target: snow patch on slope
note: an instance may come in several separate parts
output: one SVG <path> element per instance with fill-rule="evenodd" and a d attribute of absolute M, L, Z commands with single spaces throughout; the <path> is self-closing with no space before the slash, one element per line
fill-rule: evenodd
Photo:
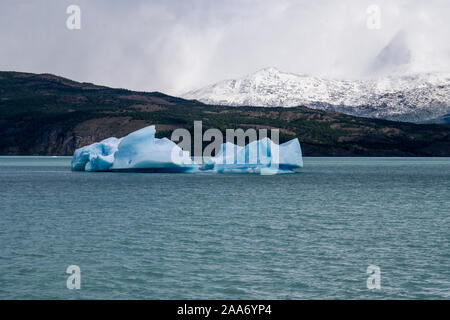
<path fill-rule="evenodd" d="M 352 115 L 406 121 L 421 121 L 434 118 L 450 112 L 450 75 L 439 73 L 414 73 L 405 75 L 393 74 L 373 78 L 353 80 L 331 79 L 282 72 L 273 67 L 263 69 L 240 79 L 226 80 L 197 90 L 191 91 L 182 96 L 186 99 L 195 99 L 208 104 L 235 106 L 292 107 L 302 105 L 318 109 L 334 110 Z"/>

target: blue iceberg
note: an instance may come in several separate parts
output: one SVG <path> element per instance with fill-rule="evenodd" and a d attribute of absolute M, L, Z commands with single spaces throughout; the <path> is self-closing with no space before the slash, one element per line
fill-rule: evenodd
<path fill-rule="evenodd" d="M 125 137 L 118 139 L 113 137 L 81 148 L 76 150 L 73 156 L 71 165 L 73 171 L 138 171 L 161 172 L 183 172 L 195 170 L 199 168 L 192 162 L 188 152 L 184 152 L 180 147 L 170 140 L 166 138 L 159 139 L 155 137 L 155 126 L 149 126 L 131 133 Z"/>
<path fill-rule="evenodd" d="M 114 160 L 114 156 L 118 148 L 121 139 L 111 137 L 100 142 L 89 145 L 76 150 L 74 153 L 71 164 L 73 171 L 108 171 L 112 167 Z"/>
<path fill-rule="evenodd" d="M 275 143 L 266 137 L 266 138 L 256 141 L 250 143 L 244 147 L 233 144 L 229 142 L 222 144 L 220 151 L 215 157 L 209 159 L 203 167 L 204 170 L 212 170 L 218 173 L 249 173 L 268 174 L 291 173 L 303 167 L 303 162 L 301 148 L 298 139 L 294 139 L 280 145 Z"/>
<path fill-rule="evenodd" d="M 171 140 L 166 138 L 159 139 L 155 137 L 156 131 L 155 126 L 148 126 L 119 139 L 114 137 L 77 149 L 74 153 L 71 165 L 73 171 L 127 171 L 150 172 L 183 172 L 242 173 L 274 174 L 283 173 L 291 173 L 303 167 L 302 153 L 298 138 L 279 145 L 267 138 L 252 142 L 244 147 L 227 142 L 223 144 L 217 155 L 208 159 L 202 164 L 195 163 L 191 158 L 189 152 L 183 150 Z"/>

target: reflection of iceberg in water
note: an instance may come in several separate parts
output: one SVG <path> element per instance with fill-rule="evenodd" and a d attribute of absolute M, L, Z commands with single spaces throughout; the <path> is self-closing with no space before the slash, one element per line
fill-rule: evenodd
<path fill-rule="evenodd" d="M 184 151 L 172 141 L 166 138 L 159 139 L 155 137 L 155 126 L 150 126 L 131 133 L 123 138 L 119 139 L 112 137 L 76 150 L 72 159 L 72 171 L 127 171 L 150 172 L 204 172 L 227 173 L 256 173 L 265 174 L 288 173 L 302 167 L 303 163 L 300 145 L 298 139 L 294 139 L 283 144 L 279 145 L 266 138 L 251 143 L 243 147 L 228 143 L 222 144 L 220 152 L 214 157 L 207 160 L 205 164 L 201 166 L 193 162 L 188 152 Z"/>

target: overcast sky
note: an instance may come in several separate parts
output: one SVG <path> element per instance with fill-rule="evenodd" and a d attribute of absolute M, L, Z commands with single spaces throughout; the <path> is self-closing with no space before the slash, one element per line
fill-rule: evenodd
<path fill-rule="evenodd" d="M 0 70 L 9 70 L 56 74 L 80 81 L 144 91 L 160 91 L 175 95 L 225 79 L 239 77 L 270 66 L 289 72 L 331 77 L 365 77 L 379 52 L 402 30 L 407 38 L 406 45 L 414 57 L 413 65 L 416 71 L 438 70 L 450 71 L 450 0 L 403 1 L 327 0 L 174 0 L 84 0 L 0 0 Z M 66 7 L 76 3 L 81 9 L 81 30 L 69 30 L 66 26 Z M 366 8 L 376 4 L 381 10 L 380 29 L 368 29 Z"/>

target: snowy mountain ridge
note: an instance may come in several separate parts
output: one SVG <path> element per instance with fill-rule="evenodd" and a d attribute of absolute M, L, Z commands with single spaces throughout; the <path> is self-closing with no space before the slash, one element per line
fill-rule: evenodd
<path fill-rule="evenodd" d="M 232 106 L 292 107 L 302 105 L 317 109 L 332 110 L 358 116 L 416 122 L 428 120 L 450 113 L 450 74 L 433 72 L 404 74 L 400 73 L 393 73 L 379 77 L 355 80 L 330 79 L 283 72 L 271 67 L 263 69 L 242 78 L 222 81 L 206 87 L 186 93 L 182 97 L 186 99 L 195 99 L 205 103 Z"/>

